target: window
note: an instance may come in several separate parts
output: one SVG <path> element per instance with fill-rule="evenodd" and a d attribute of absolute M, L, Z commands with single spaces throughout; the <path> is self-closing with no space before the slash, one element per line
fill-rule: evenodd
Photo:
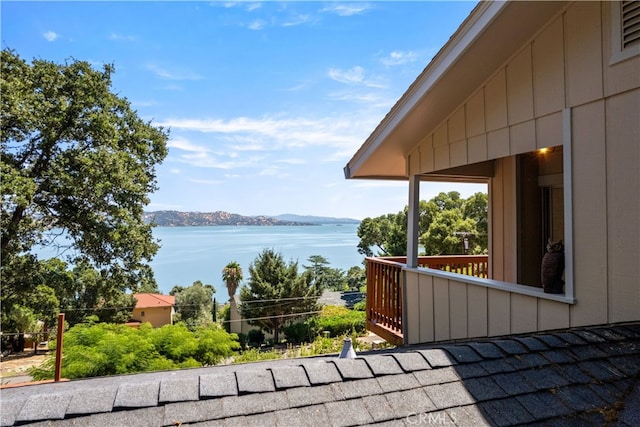
<path fill-rule="evenodd" d="M 517 283 L 537 287 L 542 287 L 541 274 L 541 263 L 546 250 L 546 245 L 549 240 L 556 241 L 565 239 L 563 167 L 563 146 L 556 146 L 517 156 L 517 178 L 518 186 L 517 197 L 518 223 L 517 237 L 518 241 L 517 274 Z"/>
<path fill-rule="evenodd" d="M 617 1 L 611 2 L 611 24 L 612 32 L 611 36 L 612 44 L 612 51 L 611 64 L 628 59 L 632 57 L 640 54 L 640 0 L 627 0 L 625 1 Z"/>
<path fill-rule="evenodd" d="M 143 310 L 141 313 L 141 317 L 144 317 L 145 316 L 145 312 Z"/>

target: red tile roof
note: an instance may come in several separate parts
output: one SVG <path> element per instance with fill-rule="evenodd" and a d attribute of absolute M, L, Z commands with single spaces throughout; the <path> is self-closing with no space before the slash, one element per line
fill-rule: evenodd
<path fill-rule="evenodd" d="M 149 293 L 138 293 L 133 296 L 137 299 L 136 308 L 168 307 L 175 306 L 175 297 L 170 295 L 166 295 Z"/>

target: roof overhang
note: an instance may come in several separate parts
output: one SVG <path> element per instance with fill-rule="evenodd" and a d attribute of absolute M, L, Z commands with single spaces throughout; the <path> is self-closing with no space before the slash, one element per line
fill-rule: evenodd
<path fill-rule="evenodd" d="M 566 1 L 552 2 L 491 1 L 479 3 L 450 39 L 392 108 L 344 168 L 345 178 L 388 179 L 408 179 L 406 158 L 408 154 L 425 136 L 429 134 L 478 88 L 528 40 L 532 38 L 548 20 L 564 8 Z"/>

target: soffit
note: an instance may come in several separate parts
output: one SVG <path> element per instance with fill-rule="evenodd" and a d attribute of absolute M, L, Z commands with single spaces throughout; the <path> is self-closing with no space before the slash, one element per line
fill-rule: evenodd
<path fill-rule="evenodd" d="M 478 88 L 553 16 L 565 6 L 565 2 L 483 2 L 478 5 L 462 25 L 390 111 L 345 167 L 345 178 L 407 179 L 407 174 L 405 158 L 424 136 L 428 135 Z"/>

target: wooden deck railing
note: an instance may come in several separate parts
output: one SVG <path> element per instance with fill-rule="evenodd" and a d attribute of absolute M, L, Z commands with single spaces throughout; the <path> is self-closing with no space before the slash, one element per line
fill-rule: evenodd
<path fill-rule="evenodd" d="M 488 278 L 488 255 L 446 255 L 444 256 L 423 256 L 418 258 L 418 263 L 419 267 L 431 268 L 450 272 L 484 278 Z M 375 258 L 392 261 L 406 265 L 406 257 L 384 257 L 382 258 Z"/>
<path fill-rule="evenodd" d="M 367 258 L 367 288 L 366 307 L 367 329 L 394 345 L 402 345 L 403 341 L 402 328 L 402 298 L 401 275 L 404 264 L 382 258 Z"/>
<path fill-rule="evenodd" d="M 406 257 L 378 257 L 376 258 L 366 258 L 367 266 L 367 301 L 366 306 L 367 328 L 392 344 L 403 345 L 402 312 L 403 303 L 402 294 L 402 270 L 406 264 Z M 484 255 L 477 256 L 454 255 L 450 256 L 437 256 L 419 257 L 418 264 L 422 267 L 442 270 L 450 272 L 484 278 L 488 278 L 488 256 Z"/>

